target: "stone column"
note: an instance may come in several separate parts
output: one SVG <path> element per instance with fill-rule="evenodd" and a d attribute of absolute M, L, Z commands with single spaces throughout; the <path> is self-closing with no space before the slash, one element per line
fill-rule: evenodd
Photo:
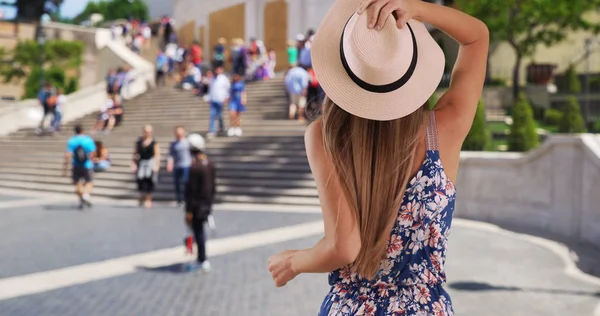
<path fill-rule="evenodd" d="M 254 0 L 257 1 L 257 15 L 255 16 L 257 23 L 257 27 L 255 37 L 258 39 L 264 40 L 265 30 L 265 24 L 264 26 L 265 18 L 264 14 L 265 12 L 265 3 L 269 0 Z"/>
<path fill-rule="evenodd" d="M 304 0 L 288 0 L 288 39 L 295 39 L 295 36 L 299 33 L 305 34 L 306 30 L 306 15 L 307 7 L 306 9 L 307 2 Z"/>
<path fill-rule="evenodd" d="M 262 4 L 262 0 L 246 0 L 245 9 L 245 40 L 248 41 L 250 37 L 261 38 L 262 36 L 260 30 L 263 23 L 263 19 L 260 19 Z"/>

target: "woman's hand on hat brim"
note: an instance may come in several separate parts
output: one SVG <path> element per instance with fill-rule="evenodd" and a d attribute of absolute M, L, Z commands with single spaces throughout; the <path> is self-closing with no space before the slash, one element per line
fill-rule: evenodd
<path fill-rule="evenodd" d="M 420 0 L 362 0 L 357 10 L 357 14 L 362 15 L 366 10 L 367 14 L 368 28 L 372 29 L 381 30 L 387 21 L 391 16 L 395 17 L 397 26 L 398 28 L 402 28 L 408 21 L 417 15 L 417 12 L 421 2 Z"/>

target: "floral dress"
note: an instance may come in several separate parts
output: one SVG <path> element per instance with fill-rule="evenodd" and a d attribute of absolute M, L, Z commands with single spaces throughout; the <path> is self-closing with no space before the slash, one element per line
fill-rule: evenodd
<path fill-rule="evenodd" d="M 432 111 L 427 130 L 427 152 L 425 160 L 417 174 L 409 181 L 402 205 L 389 238 L 386 258 L 380 262 L 379 268 L 373 280 L 363 279 L 348 266 L 333 272 L 329 276 L 330 290 L 321 307 L 319 316 L 340 315 L 405 315 L 440 316 L 453 315 L 451 299 L 443 287 L 446 279 L 444 267 L 445 263 L 448 237 L 455 205 L 456 195 L 454 185 L 447 177 L 444 171 L 437 146 L 437 135 L 435 125 L 435 117 Z"/>

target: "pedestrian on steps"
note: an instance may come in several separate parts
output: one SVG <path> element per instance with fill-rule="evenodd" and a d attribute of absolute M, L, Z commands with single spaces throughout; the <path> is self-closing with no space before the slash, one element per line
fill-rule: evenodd
<path fill-rule="evenodd" d="M 219 120 L 219 128 L 222 133 L 224 130 L 224 125 L 222 111 L 223 113 L 223 106 L 229 101 L 231 85 L 229 78 L 224 73 L 223 67 L 216 67 L 214 73 L 215 77 L 210 81 L 209 92 L 210 112 L 209 131 L 207 136 L 210 140 L 216 136 L 216 121 Z"/>
<path fill-rule="evenodd" d="M 146 209 L 150 209 L 152 205 L 152 195 L 155 189 L 156 184 L 158 180 L 158 174 L 160 167 L 160 148 L 153 136 L 153 129 L 151 125 L 146 125 L 143 129 L 143 136 L 139 138 L 135 145 L 134 150 L 132 168 L 136 175 L 138 190 L 140 194 L 139 201 L 139 206 L 143 205 Z"/>
<path fill-rule="evenodd" d="M 228 137 L 238 136 L 242 136 L 243 132 L 241 128 L 241 117 L 242 113 L 246 111 L 247 97 L 246 88 L 244 82 L 239 74 L 233 74 L 233 82 L 231 88 L 230 98 L 229 103 L 230 123 L 230 127 L 228 131 Z"/>
<path fill-rule="evenodd" d="M 189 174 L 189 178 L 185 188 L 185 203 L 186 221 L 193 231 L 197 247 L 197 257 L 196 266 L 205 271 L 210 270 L 210 265 L 206 255 L 206 238 L 205 225 L 211 216 L 216 190 L 216 171 L 214 165 L 205 153 L 205 142 L 201 135 L 197 134 L 191 134 L 188 139 L 193 160 Z"/>
<path fill-rule="evenodd" d="M 63 176 L 66 177 L 69 164 L 72 166 L 72 178 L 73 182 L 76 187 L 76 191 L 79 201 L 79 209 L 84 209 L 84 206 L 91 207 L 90 195 L 93 187 L 93 162 L 91 156 L 94 151 L 96 151 L 96 146 L 94 141 L 90 136 L 83 134 L 83 129 L 80 125 L 76 125 L 74 129 L 75 135 L 68 140 L 67 149 L 65 156 L 63 168 Z"/>
<path fill-rule="evenodd" d="M 445 267 L 448 242 L 456 200 L 455 181 L 458 175 L 461 147 L 471 127 L 484 84 L 489 46 L 489 33 L 485 23 L 451 7 L 418 0 L 336 0 L 324 18 L 312 46 L 312 64 L 327 96 L 323 104 L 323 115 L 307 128 L 305 138 L 307 157 L 317 186 L 324 220 L 324 236 L 311 248 L 299 251 L 289 250 L 269 258 L 269 268 L 276 286 L 283 286 L 299 274 L 329 272 L 330 289 L 320 308 L 319 316 L 377 315 L 381 316 L 406 315 L 450 316 L 454 314 L 451 297 L 445 289 L 446 277 Z M 458 42 L 459 49 L 449 88 L 433 108 L 429 107 L 428 100 L 436 90 L 444 74 L 445 54 L 428 31 L 429 24 Z"/>
<path fill-rule="evenodd" d="M 192 161 L 192 156 L 189 143 L 185 136 L 187 135 L 184 127 L 179 126 L 175 128 L 175 141 L 172 142 L 169 149 L 169 154 L 167 164 L 167 171 L 173 173 L 176 196 L 176 200 L 179 207 L 184 204 L 184 196 L 183 192 L 188 180 L 190 168 Z"/>
<path fill-rule="evenodd" d="M 166 75 L 168 71 L 168 58 L 166 54 L 162 51 L 158 51 L 156 59 L 155 61 L 156 69 L 156 74 L 155 83 L 157 87 L 163 85 L 161 86 L 166 86 Z"/>
<path fill-rule="evenodd" d="M 310 80 L 310 76 L 305 69 L 296 65 L 294 65 L 287 73 L 285 77 L 285 82 L 288 94 L 289 94 L 289 119 L 291 120 L 295 119 L 297 115 L 299 121 L 305 121 L 304 111 L 307 101 L 307 93 Z"/>

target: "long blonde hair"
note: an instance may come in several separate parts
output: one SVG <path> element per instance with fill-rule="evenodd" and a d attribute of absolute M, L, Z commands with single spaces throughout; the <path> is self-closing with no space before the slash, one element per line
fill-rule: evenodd
<path fill-rule="evenodd" d="M 345 196 L 356 218 L 360 233 L 361 248 L 352 268 L 363 277 L 373 278 L 377 271 L 381 260 L 385 258 L 390 233 L 404 196 L 406 186 L 410 177 L 420 136 L 426 121 L 426 109 L 423 107 L 406 117 L 390 121 L 377 121 L 360 118 L 348 113 L 326 97 L 323 106 L 322 120 L 324 144 L 336 170 Z"/>

